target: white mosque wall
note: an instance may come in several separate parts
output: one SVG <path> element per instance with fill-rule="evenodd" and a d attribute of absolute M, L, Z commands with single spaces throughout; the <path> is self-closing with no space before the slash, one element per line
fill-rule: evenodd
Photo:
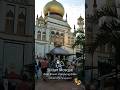
<path fill-rule="evenodd" d="M 49 29 L 46 29 L 46 42 L 47 40 L 49 44 L 50 40 L 49 39 L 50 37 L 50 33 L 51 33 Z"/>
<path fill-rule="evenodd" d="M 55 28 L 59 30 L 63 30 L 62 31 L 70 29 L 68 26 L 67 22 L 58 20 L 51 18 L 48 17 L 48 19 L 46 19 L 47 24 L 47 28 L 51 28 L 52 26 L 53 30 Z"/>
<path fill-rule="evenodd" d="M 39 43 L 35 43 L 35 51 L 36 55 L 43 57 L 44 57 L 44 51 L 45 53 L 44 49 L 45 51 L 44 46 L 45 45 L 42 45 Z"/>
<path fill-rule="evenodd" d="M 64 44 L 67 44 L 67 38 L 69 33 L 65 33 L 71 28 L 69 28 L 64 25 L 66 22 L 60 21 L 59 23 L 59 20 L 51 19 L 53 18 L 48 18 L 48 20 L 53 20 L 51 21 L 55 23 L 47 22 L 47 26 L 46 24 L 47 27 L 46 28 L 38 27 L 36 25 L 35 30 L 35 39 L 36 39 L 35 43 L 36 41 L 35 46 L 35 51 L 37 55 L 42 57 L 46 56 L 46 53 L 50 52 L 50 49 L 51 51 L 54 47 L 54 45 L 52 44 L 50 44 L 50 32 L 53 31 L 56 33 L 57 32 L 65 34 L 65 41 L 66 43 Z M 46 31 L 46 41 L 43 41 L 37 40 L 37 33 L 40 29 L 41 32 Z M 74 53 L 73 50 L 73 49 L 67 47 L 69 46 L 64 46 L 66 49 L 67 50 L 69 51 L 67 52 Z M 56 24 L 57 23 L 59 24 Z"/>
<path fill-rule="evenodd" d="M 50 52 L 50 50 L 51 50 L 55 47 L 51 44 L 49 44 L 45 42 L 41 41 L 36 41 L 35 46 L 35 51 L 36 55 L 43 57 L 46 57 L 46 54 Z"/>
<path fill-rule="evenodd" d="M 37 56 L 44 57 L 45 49 L 45 45 L 43 43 L 43 45 L 39 43 L 35 43 L 35 53 Z"/>

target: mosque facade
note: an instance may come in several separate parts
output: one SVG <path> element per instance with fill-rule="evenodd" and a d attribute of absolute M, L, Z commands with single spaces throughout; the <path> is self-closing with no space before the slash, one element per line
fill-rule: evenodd
<path fill-rule="evenodd" d="M 71 54 L 75 54 L 77 50 L 78 52 L 79 50 L 79 48 L 76 49 L 75 47 L 73 50 L 72 45 L 73 45 L 75 41 L 75 37 L 73 33 L 72 31 L 71 33 L 71 28 L 69 24 L 68 23 L 67 19 L 67 15 L 66 13 L 66 18 L 64 21 L 63 17 L 65 12 L 64 8 L 62 4 L 55 0 L 53 0 L 49 2 L 45 5 L 43 12 L 44 12 L 44 18 L 42 15 L 40 16 L 37 15 L 35 29 L 35 52 L 37 56 L 45 57 L 47 53 L 48 53 L 55 47 L 59 46 L 64 49 L 68 51 Z"/>

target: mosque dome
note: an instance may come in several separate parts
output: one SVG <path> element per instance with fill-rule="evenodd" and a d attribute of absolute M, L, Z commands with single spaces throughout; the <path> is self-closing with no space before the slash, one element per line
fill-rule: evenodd
<path fill-rule="evenodd" d="M 64 16 L 64 8 L 61 3 L 60 3 L 55 0 L 51 0 L 53 1 L 48 2 L 45 6 L 43 10 L 44 11 L 44 15 L 47 16 L 48 14 L 49 11 L 49 14 L 53 14 L 58 15 L 62 17 Z"/>

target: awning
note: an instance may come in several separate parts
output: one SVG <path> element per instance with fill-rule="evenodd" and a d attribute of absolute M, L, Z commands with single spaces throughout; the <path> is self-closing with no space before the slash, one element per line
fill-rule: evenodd
<path fill-rule="evenodd" d="M 55 48 L 51 50 L 48 54 L 55 55 L 74 55 L 72 54 L 71 54 L 66 50 L 60 47 L 55 47 Z"/>

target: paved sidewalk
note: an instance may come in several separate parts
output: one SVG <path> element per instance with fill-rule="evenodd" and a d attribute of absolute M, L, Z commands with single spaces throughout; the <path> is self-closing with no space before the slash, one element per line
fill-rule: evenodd
<path fill-rule="evenodd" d="M 73 84 L 73 81 L 62 81 L 56 80 L 52 81 L 54 80 L 44 81 L 40 80 L 42 81 L 38 80 L 40 81 L 36 81 L 35 90 L 81 90 L 79 89 L 80 87 L 81 86 L 77 86 L 74 82 Z"/>

